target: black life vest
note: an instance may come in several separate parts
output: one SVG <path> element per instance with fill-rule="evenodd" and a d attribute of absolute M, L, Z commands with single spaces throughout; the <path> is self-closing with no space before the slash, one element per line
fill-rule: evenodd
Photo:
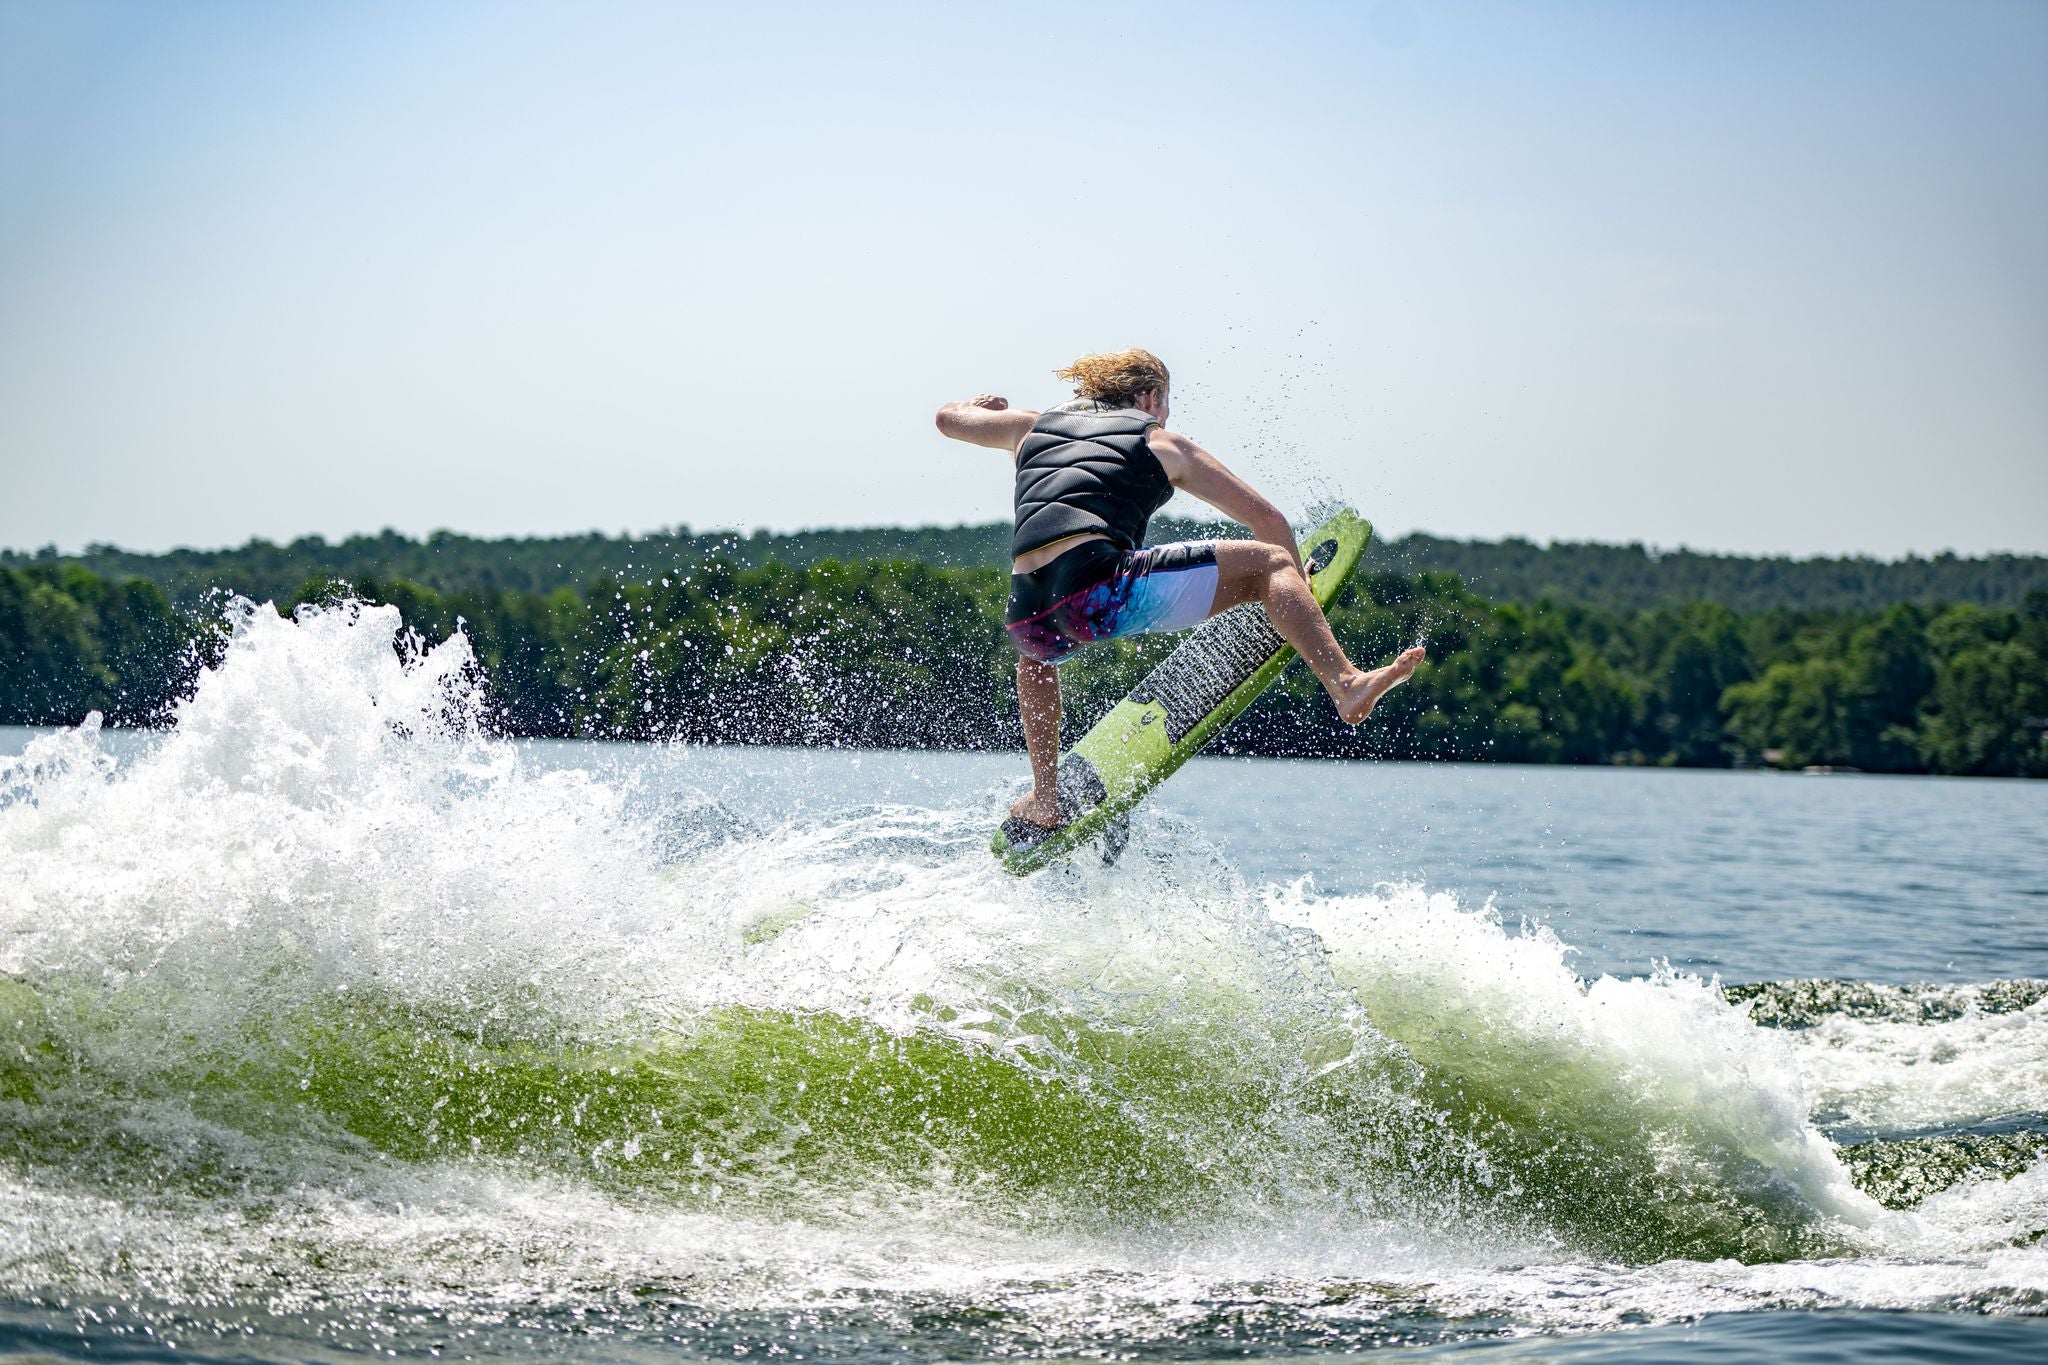
<path fill-rule="evenodd" d="M 1042 413 L 1019 447 L 1015 468 L 1015 520 L 1011 550 L 1013 559 L 1075 534 L 1105 534 L 1125 549 L 1141 548 L 1150 516 L 1169 500 L 1174 490 L 1162 466 L 1147 446 L 1147 432 L 1160 423 L 1140 409 L 1115 407 L 1080 398 Z"/>

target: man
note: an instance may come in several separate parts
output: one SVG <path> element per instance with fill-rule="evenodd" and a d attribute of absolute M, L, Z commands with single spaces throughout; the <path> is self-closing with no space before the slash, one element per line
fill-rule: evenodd
<path fill-rule="evenodd" d="M 1244 602 L 1262 602 L 1274 627 L 1302 656 L 1349 724 L 1361 723 L 1387 691 L 1413 674 L 1425 651 L 1413 647 L 1382 668 L 1361 671 L 1344 654 L 1310 590 L 1288 521 L 1275 507 L 1199 446 L 1167 429 L 1170 377 L 1162 362 L 1144 349 L 1084 356 L 1056 375 L 1075 385 L 1075 399 L 1043 413 L 1010 409 L 1006 399 L 988 394 L 942 406 L 935 421 L 946 436 L 1013 453 L 1016 475 L 1012 581 L 1006 625 L 1020 656 L 1016 672 L 1034 789 L 1012 806 L 1012 814 L 1050 830 L 1059 823 L 1056 788 L 1061 696 L 1056 666 L 1086 643 L 1135 633 L 1181 630 Z M 1255 540 L 1186 542 L 1142 549 L 1147 521 L 1179 488 L 1250 528 Z"/>

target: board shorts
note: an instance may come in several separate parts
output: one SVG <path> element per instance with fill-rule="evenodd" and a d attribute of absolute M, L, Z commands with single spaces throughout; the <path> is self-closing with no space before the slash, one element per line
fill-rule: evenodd
<path fill-rule="evenodd" d="M 1126 551 L 1107 539 L 1078 545 L 1030 574 L 1013 575 L 1006 617 L 1008 634 L 1021 655 L 1048 664 L 1060 664 L 1087 643 L 1143 633 L 1176 631 L 1196 625 L 1209 615 L 1217 594 L 1218 570 L 1214 541 L 1184 542 Z"/>

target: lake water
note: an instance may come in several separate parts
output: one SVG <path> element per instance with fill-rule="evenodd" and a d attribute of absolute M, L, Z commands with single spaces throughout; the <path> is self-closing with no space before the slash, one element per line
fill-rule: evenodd
<path fill-rule="evenodd" d="M 460 640 L 402 667 L 381 612 L 251 620 L 167 735 L 0 731 L 0 1106 L 0 1351 L 51 1357 L 321 1359 L 376 1354 L 478 1358 L 929 1360 L 1047 1354 L 1163 1359 L 1382 1352 L 1531 1360 L 2002 1360 L 2048 1352 L 2048 877 L 2048 784 L 1492 766 L 1197 761 L 1144 808 L 1116 866 L 1088 856 L 1025 881 L 1001 874 L 985 846 L 1022 756 L 504 743 L 478 734 Z"/>

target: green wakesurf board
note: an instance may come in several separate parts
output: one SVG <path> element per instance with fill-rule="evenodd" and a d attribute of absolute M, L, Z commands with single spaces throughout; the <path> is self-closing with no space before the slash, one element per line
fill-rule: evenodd
<path fill-rule="evenodd" d="M 1062 824 L 1041 836 L 1030 823 L 1012 817 L 993 835 L 991 850 L 1016 875 L 1032 873 L 1091 840 L 1103 837 L 1107 861 L 1121 851 L 1126 813 L 1253 703 L 1297 654 L 1272 627 L 1262 604 L 1236 606 L 1207 620 L 1060 758 L 1057 792 Z M 1327 610 L 1352 574 L 1370 538 L 1371 525 L 1347 508 L 1316 528 L 1300 544 L 1315 600 Z"/>

